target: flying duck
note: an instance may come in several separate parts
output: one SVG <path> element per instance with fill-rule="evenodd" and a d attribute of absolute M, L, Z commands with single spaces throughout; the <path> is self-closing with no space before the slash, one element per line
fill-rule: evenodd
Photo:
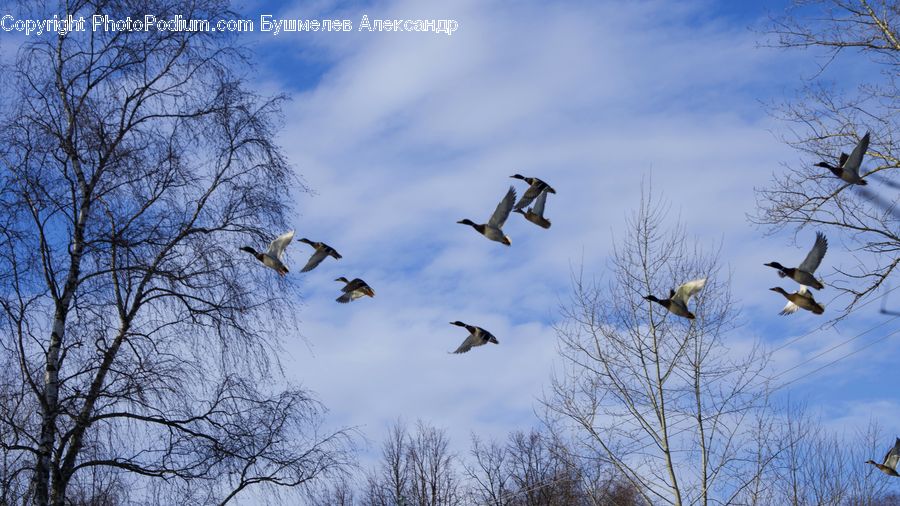
<path fill-rule="evenodd" d="M 783 288 L 779 287 L 770 288 L 770 290 L 780 293 L 789 301 L 779 314 L 783 316 L 793 314 L 799 309 L 804 309 L 819 315 L 824 313 L 824 306 L 816 302 L 812 294 L 805 285 L 801 285 L 797 292 L 791 293 L 786 292 Z"/>
<path fill-rule="evenodd" d="M 460 346 L 452 353 L 456 354 L 465 353 L 475 347 L 489 343 L 499 344 L 498 340 L 489 332 L 479 327 L 466 324 L 460 321 L 449 322 L 457 326 L 464 327 L 468 330 L 470 334 Z"/>
<path fill-rule="evenodd" d="M 349 282 L 345 277 L 340 277 L 334 280 L 345 283 L 345 286 L 342 290 L 343 294 L 335 300 L 340 303 L 348 303 L 363 296 L 375 297 L 375 291 L 364 281 L 360 278 L 356 278 Z"/>
<path fill-rule="evenodd" d="M 863 157 L 868 147 L 870 139 L 870 134 L 868 131 L 859 141 L 853 150 L 850 155 L 841 153 L 838 166 L 834 166 L 827 162 L 820 162 L 815 165 L 829 169 L 834 175 L 848 183 L 860 185 L 867 185 L 867 182 L 861 178 L 859 174 Z"/>
<path fill-rule="evenodd" d="M 302 272 L 306 272 L 310 271 L 320 264 L 326 257 L 331 256 L 337 259 L 341 259 L 342 257 L 336 250 L 324 243 L 320 242 L 313 242 L 306 238 L 302 238 L 297 241 L 302 242 L 314 247 L 315 251 L 301 271 Z"/>
<path fill-rule="evenodd" d="M 540 193 L 533 207 L 528 209 L 527 212 L 517 208 L 513 209 L 513 211 L 521 214 L 529 221 L 545 229 L 550 228 L 551 222 L 543 216 L 547 195 L 548 192 L 545 190 Z"/>
<path fill-rule="evenodd" d="M 888 453 L 885 455 L 882 465 L 871 460 L 866 461 L 867 464 L 871 464 L 873 465 L 885 474 L 896 477 L 900 477 L 897 471 L 897 466 L 900 461 L 900 438 L 897 438 L 894 447 L 890 449 Z"/>
<path fill-rule="evenodd" d="M 687 305 L 691 297 L 698 292 L 705 286 L 706 278 L 702 278 L 687 282 L 678 287 L 677 290 L 670 290 L 669 298 L 661 300 L 652 295 L 642 297 L 646 300 L 660 304 L 673 314 L 689 319 L 694 319 L 695 315 L 688 310 Z"/>
<path fill-rule="evenodd" d="M 823 284 L 813 276 L 814 271 L 818 268 L 827 250 L 828 244 L 825 235 L 817 231 L 815 243 L 802 263 L 796 268 L 787 268 L 776 262 L 771 262 L 763 265 L 777 269 L 779 277 L 788 277 L 802 285 L 809 286 L 818 290 L 824 288 Z"/>
<path fill-rule="evenodd" d="M 486 224 L 477 224 L 468 219 L 464 219 L 457 222 L 458 223 L 471 226 L 477 231 L 489 239 L 510 246 L 511 242 L 510 238 L 503 233 L 502 228 L 512 209 L 516 198 L 515 189 L 511 186 L 505 196 L 498 205 L 490 219 Z"/>
<path fill-rule="evenodd" d="M 523 180 L 530 185 L 519 201 L 515 205 L 515 209 L 523 209 L 527 206 L 544 191 L 555 194 L 557 192 L 545 182 L 538 178 L 534 177 L 526 177 L 519 174 L 514 174 L 511 178 L 519 179 Z"/>
<path fill-rule="evenodd" d="M 245 246 L 238 249 L 249 253 L 266 266 L 272 268 L 281 275 L 286 275 L 289 271 L 282 261 L 282 257 L 285 249 L 292 242 L 295 232 L 291 230 L 278 237 L 269 244 L 268 249 L 265 253 L 258 252 L 251 247 Z"/>

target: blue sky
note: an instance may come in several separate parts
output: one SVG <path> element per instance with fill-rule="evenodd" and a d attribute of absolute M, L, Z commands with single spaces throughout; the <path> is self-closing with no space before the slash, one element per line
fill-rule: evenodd
<path fill-rule="evenodd" d="M 246 35 L 244 41 L 260 54 L 254 78 L 262 93 L 290 93 L 280 142 L 315 195 L 297 194 L 296 235 L 329 243 L 345 256 L 340 262 L 329 259 L 309 274 L 296 274 L 312 250 L 297 242 L 287 250 L 293 280 L 305 295 L 300 335 L 286 337 L 284 362 L 288 379 L 312 389 L 330 410 L 330 424 L 359 426 L 376 443 L 392 419 L 422 419 L 447 429 L 461 453 L 472 433 L 502 437 L 510 430 L 534 426 L 536 403 L 557 364 L 553 323 L 570 288 L 570 270 L 583 262 L 586 275 L 602 278 L 608 273 L 607 255 L 615 238 L 623 235 L 623 218 L 639 204 L 641 181 L 652 174 L 653 190 L 671 203 L 673 225 L 681 218 L 690 234 L 709 247 L 722 242 L 722 256 L 742 308 L 743 326 L 729 336 L 736 352 L 756 338 L 774 347 L 813 330 L 823 321 L 806 312 L 780 318 L 784 299 L 766 289 L 783 283 L 763 262 L 799 263 L 814 239 L 814 230 L 767 235 L 746 219 L 755 209 L 754 187 L 765 187 L 771 175 L 803 160 L 778 139 L 786 126 L 770 116 L 763 103 L 785 101 L 817 68 L 815 54 L 760 48 L 761 34 L 747 28 L 762 26 L 768 11 L 783 9 L 783 2 L 646 1 L 642 2 L 418 1 L 337 2 L 324 0 L 283 5 L 247 4 L 241 12 L 303 18 L 390 19 L 457 19 L 460 29 L 452 36 L 422 33 L 332 32 Z M 889 360 L 900 348 L 895 337 L 794 384 L 785 393 L 822 412 L 822 421 L 837 430 L 851 431 L 875 417 L 888 433 L 900 433 L 900 408 L 895 401 L 896 366 Z M 506 228 L 513 247 L 490 242 L 455 222 L 463 217 L 484 222 L 511 183 L 520 194 L 526 187 L 507 177 L 515 173 L 540 176 L 556 188 L 546 207 L 554 226 L 545 232 L 513 215 Z M 834 328 L 815 332 L 775 354 L 771 370 L 774 375 L 884 320 L 876 301 Z M 501 342 L 460 356 L 448 355 L 467 335 L 447 322 L 459 320 L 489 328 Z M 378 295 L 346 305 L 337 304 L 338 276 L 363 277 Z M 896 328 L 891 323 L 783 377 L 789 379 L 828 362 Z M 822 273 L 849 262 L 847 241 L 832 235 Z"/>

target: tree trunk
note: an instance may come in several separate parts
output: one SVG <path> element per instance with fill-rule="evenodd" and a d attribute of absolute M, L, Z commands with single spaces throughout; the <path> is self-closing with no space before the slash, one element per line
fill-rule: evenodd
<path fill-rule="evenodd" d="M 80 268 L 84 247 L 84 230 L 90 209 L 90 201 L 85 193 L 73 233 L 69 271 L 62 295 L 57 301 L 50 341 L 46 357 L 44 387 L 41 404 L 42 410 L 42 421 L 37 460 L 31 486 L 34 493 L 35 505 L 42 506 L 49 504 L 51 468 L 51 458 L 56 437 L 56 422 L 59 406 L 59 371 L 62 366 L 60 354 L 65 335 L 65 327 L 72 297 L 76 289 L 80 273 Z M 53 280 L 48 272 L 47 278 L 48 284 L 52 284 Z"/>

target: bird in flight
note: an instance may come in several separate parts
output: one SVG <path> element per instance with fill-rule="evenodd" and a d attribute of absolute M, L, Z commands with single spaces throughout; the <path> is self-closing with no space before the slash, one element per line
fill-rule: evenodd
<path fill-rule="evenodd" d="M 487 223 L 483 224 L 477 224 L 468 219 L 464 219 L 457 222 L 458 223 L 471 226 L 482 235 L 491 240 L 507 245 L 511 245 L 511 241 L 509 237 L 503 233 L 502 228 L 506 221 L 513 207 L 516 197 L 516 193 L 513 187 L 511 186 L 505 196 L 497 206 L 494 212 Z"/>
<path fill-rule="evenodd" d="M 282 259 L 284 251 L 293 239 L 295 231 L 291 230 L 278 237 L 270 243 L 266 252 L 259 252 L 248 246 L 241 247 L 240 250 L 250 253 L 258 260 L 266 266 L 271 268 L 283 276 L 289 272 Z"/>

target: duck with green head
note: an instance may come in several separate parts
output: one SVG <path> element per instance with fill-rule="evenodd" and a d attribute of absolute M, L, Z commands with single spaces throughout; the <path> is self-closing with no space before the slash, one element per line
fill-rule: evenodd
<path fill-rule="evenodd" d="M 469 335 L 457 349 L 451 353 L 458 354 L 469 352 L 473 347 L 481 346 L 488 343 L 499 344 L 499 342 L 494 335 L 482 328 L 464 323 L 460 321 L 454 321 L 449 324 L 466 328 L 469 332 Z"/>
<path fill-rule="evenodd" d="M 280 275 L 284 276 L 289 272 L 287 267 L 283 264 L 283 254 L 285 249 L 291 242 L 295 232 L 292 230 L 278 237 L 270 243 L 266 252 L 257 252 L 254 248 L 247 246 L 239 248 L 241 250 L 251 254 L 264 265 L 273 269 Z"/>
<path fill-rule="evenodd" d="M 706 278 L 689 281 L 683 284 L 676 289 L 670 290 L 669 299 L 659 299 L 652 295 L 648 295 L 642 298 L 646 300 L 660 304 L 674 315 L 689 319 L 695 319 L 695 315 L 688 309 L 688 302 L 692 296 L 698 292 L 705 286 Z"/>
<path fill-rule="evenodd" d="M 555 194 L 556 192 L 549 184 L 536 177 L 528 177 L 518 174 L 514 174 L 511 178 L 519 179 L 524 181 L 530 185 L 520 199 L 515 205 L 515 209 L 523 209 L 529 205 L 534 199 L 541 195 L 542 192 L 546 192 Z"/>
<path fill-rule="evenodd" d="M 497 206 L 494 212 L 486 224 L 477 224 L 467 218 L 456 222 L 460 224 L 468 225 L 487 238 L 493 241 L 499 242 L 507 246 L 511 245 L 511 239 L 503 232 L 502 228 L 509 216 L 516 198 L 515 189 L 511 186 L 505 196 Z"/>
<path fill-rule="evenodd" d="M 763 265 L 777 269 L 779 277 L 788 277 L 802 285 L 810 286 L 818 290 L 824 288 L 823 283 L 815 278 L 813 274 L 820 264 L 827 250 L 828 246 L 827 240 L 824 234 L 817 232 L 815 243 L 802 263 L 797 268 L 787 268 L 777 262 L 771 262 Z"/>
<path fill-rule="evenodd" d="M 343 294 L 335 300 L 340 303 L 348 303 L 364 296 L 375 297 L 375 292 L 366 282 L 359 278 L 357 278 L 350 280 L 344 277 L 338 277 L 335 281 L 346 283 L 342 290 Z"/>
<path fill-rule="evenodd" d="M 336 259 L 341 259 L 342 257 L 335 249 L 322 242 L 313 242 L 306 238 L 302 238 L 297 241 L 302 242 L 312 246 L 315 250 L 313 254 L 300 272 L 306 272 L 310 271 L 320 264 L 326 257 L 330 256 Z"/>
<path fill-rule="evenodd" d="M 860 176 L 860 172 L 862 161 L 870 141 L 870 134 L 868 131 L 858 142 L 851 154 L 841 153 L 837 167 L 827 162 L 820 162 L 814 165 L 829 169 L 835 176 L 850 184 L 863 185 L 867 185 L 867 182 Z"/>

